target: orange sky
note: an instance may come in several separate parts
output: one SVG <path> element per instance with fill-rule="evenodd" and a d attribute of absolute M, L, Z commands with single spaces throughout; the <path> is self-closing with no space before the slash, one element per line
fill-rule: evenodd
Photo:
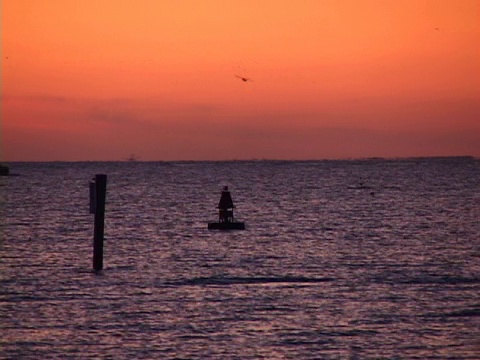
<path fill-rule="evenodd" d="M 356 1 L 314 0 L 165 1 L 157 0 L 2 0 L 1 61 L 2 148 L 0 159 L 5 161 L 94 160 L 122 160 L 134 153 L 142 160 L 312 159 L 464 155 L 480 156 L 480 1 L 476 0 L 386 0 Z M 253 79 L 245 83 L 234 74 Z"/>

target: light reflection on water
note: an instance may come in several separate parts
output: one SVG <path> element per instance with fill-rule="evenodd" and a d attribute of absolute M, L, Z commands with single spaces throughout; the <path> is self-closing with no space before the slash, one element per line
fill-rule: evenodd
<path fill-rule="evenodd" d="M 250 358 L 429 358 L 474 358 L 478 356 L 479 320 L 480 162 L 470 159 L 414 159 L 406 160 L 385 160 L 302 162 L 152 163 L 89 163 L 11 164 L 11 169 L 22 176 L 0 179 L 1 210 L 0 277 L 0 355 L 9 358 Z M 99 275 L 91 271 L 93 219 L 88 213 L 88 182 L 95 173 L 108 173 L 105 257 L 105 270 Z M 239 218 L 247 222 L 246 232 L 210 232 L 205 223 L 215 218 L 219 192 L 226 183 L 231 189 Z"/>

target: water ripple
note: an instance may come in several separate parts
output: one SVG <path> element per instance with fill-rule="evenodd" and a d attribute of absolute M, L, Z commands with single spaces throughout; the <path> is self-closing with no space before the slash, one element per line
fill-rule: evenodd
<path fill-rule="evenodd" d="M 287 276 L 281 277 L 202 277 L 173 282 L 165 283 L 168 285 L 175 285 L 179 286 L 186 285 L 226 285 L 249 284 L 303 284 L 321 283 L 322 282 L 335 281 L 331 278 L 315 278 Z"/>

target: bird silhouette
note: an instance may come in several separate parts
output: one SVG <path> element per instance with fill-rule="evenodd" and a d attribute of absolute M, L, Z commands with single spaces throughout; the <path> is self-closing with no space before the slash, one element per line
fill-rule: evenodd
<path fill-rule="evenodd" d="M 252 81 L 252 79 L 248 78 L 235 74 L 235 76 L 245 82 L 250 81 Z"/>

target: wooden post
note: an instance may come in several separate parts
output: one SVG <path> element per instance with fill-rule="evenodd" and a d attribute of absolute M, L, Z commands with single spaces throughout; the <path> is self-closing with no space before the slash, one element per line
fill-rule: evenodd
<path fill-rule="evenodd" d="M 95 214 L 96 193 L 96 191 L 95 178 L 93 178 L 91 182 L 90 180 L 89 186 L 90 194 L 90 199 L 89 210 L 90 214 Z"/>
<path fill-rule="evenodd" d="M 105 206 L 106 190 L 107 176 L 103 174 L 95 174 L 95 209 L 94 232 L 93 255 L 93 268 L 95 271 L 99 271 L 103 269 L 103 253 L 104 231 Z"/>

